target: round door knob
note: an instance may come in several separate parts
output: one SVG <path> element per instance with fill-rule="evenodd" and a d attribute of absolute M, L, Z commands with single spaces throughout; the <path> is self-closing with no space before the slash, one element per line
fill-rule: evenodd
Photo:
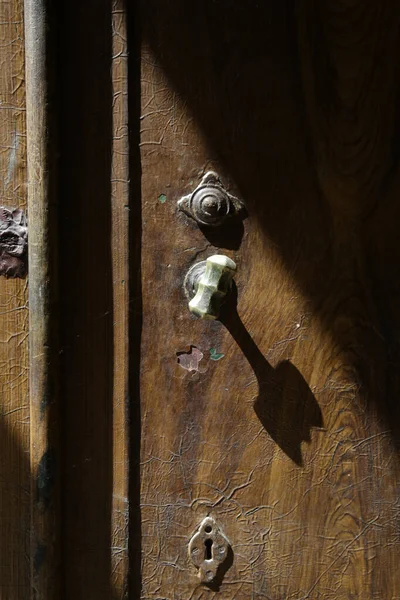
<path fill-rule="evenodd" d="M 220 309 L 231 287 L 233 277 L 236 271 L 236 265 L 234 261 L 223 255 L 213 255 L 206 260 L 192 266 L 185 279 L 185 287 L 187 295 L 189 299 L 189 310 L 196 316 L 203 319 L 216 319 L 219 317 Z"/>

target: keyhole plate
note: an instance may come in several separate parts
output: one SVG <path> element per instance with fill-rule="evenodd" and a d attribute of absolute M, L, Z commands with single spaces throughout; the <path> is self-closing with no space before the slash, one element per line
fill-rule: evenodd
<path fill-rule="evenodd" d="M 206 517 L 201 523 L 198 530 L 189 542 L 189 555 L 192 561 L 197 568 L 200 579 L 203 583 L 211 583 L 215 578 L 219 567 L 227 558 L 229 546 L 229 542 L 214 519 L 211 517 Z"/>

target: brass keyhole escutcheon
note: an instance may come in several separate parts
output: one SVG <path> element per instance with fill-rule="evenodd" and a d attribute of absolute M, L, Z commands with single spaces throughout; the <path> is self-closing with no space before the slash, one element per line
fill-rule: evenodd
<path fill-rule="evenodd" d="M 198 573 L 200 580 L 204 583 L 212 583 L 216 576 L 219 568 L 227 558 L 230 545 L 228 540 L 216 522 L 212 517 L 206 517 L 201 523 L 198 530 L 189 542 L 189 555 L 193 563 L 199 569 Z"/>

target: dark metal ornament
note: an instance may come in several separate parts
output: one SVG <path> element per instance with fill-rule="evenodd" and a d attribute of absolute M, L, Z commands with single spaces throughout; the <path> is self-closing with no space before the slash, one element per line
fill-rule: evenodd
<path fill-rule="evenodd" d="M 5 207 L 0 207 L 0 275 L 10 278 L 25 277 L 27 270 L 27 259 L 28 231 L 26 217 L 24 213 L 21 209 L 9 209 Z"/>
<path fill-rule="evenodd" d="M 178 202 L 178 209 L 182 211 L 187 215 L 195 220 L 200 226 L 207 227 L 217 227 L 222 225 L 228 218 L 241 216 L 245 208 L 242 201 L 227 192 L 217 174 L 210 171 L 205 175 L 197 188 L 190 194 L 181 198 Z"/>

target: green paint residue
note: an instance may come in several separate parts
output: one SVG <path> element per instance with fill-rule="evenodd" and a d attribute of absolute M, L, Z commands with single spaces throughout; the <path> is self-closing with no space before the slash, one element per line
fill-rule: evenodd
<path fill-rule="evenodd" d="M 223 353 L 219 353 L 216 349 L 217 348 L 210 348 L 209 353 L 210 351 L 210 356 L 211 360 L 217 361 L 221 359 L 225 356 Z"/>
<path fill-rule="evenodd" d="M 166 202 L 167 198 L 165 194 L 160 194 L 158 198 L 159 202 L 162 204 L 164 204 Z"/>

